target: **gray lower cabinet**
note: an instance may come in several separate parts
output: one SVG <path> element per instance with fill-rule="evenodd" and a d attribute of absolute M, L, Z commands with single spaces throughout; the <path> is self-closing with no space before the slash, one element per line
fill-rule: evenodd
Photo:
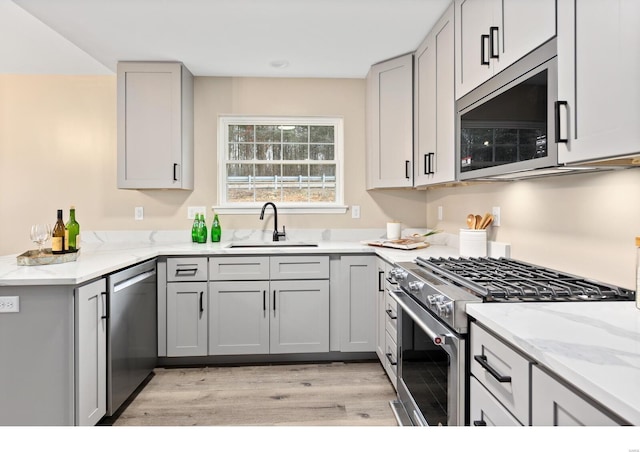
<path fill-rule="evenodd" d="M 272 302 L 272 311 L 270 315 L 270 353 L 306 353 L 329 352 L 329 280 L 280 280 L 271 282 L 270 290 L 273 297 Z"/>
<path fill-rule="evenodd" d="M 377 278 L 376 287 L 376 352 L 381 363 L 393 385 L 397 390 L 397 305 L 394 299 L 390 296 L 389 291 L 393 289 L 393 284 L 387 278 L 388 273 L 393 267 L 393 265 L 380 258 L 376 259 Z"/>
<path fill-rule="evenodd" d="M 507 426 L 522 425 L 545 426 L 608 426 L 624 424 L 623 421 L 608 413 L 606 408 L 592 402 L 548 371 L 542 369 L 534 359 L 519 352 L 509 342 L 505 341 L 487 328 L 472 321 L 470 332 L 471 341 L 470 390 L 470 423 L 474 426 Z"/>
<path fill-rule="evenodd" d="M 340 320 L 340 352 L 375 352 L 377 347 L 376 317 L 377 298 L 375 282 L 376 278 L 376 257 L 372 255 L 360 255 L 358 256 L 342 256 L 340 261 L 341 293 L 340 307 L 341 311 Z"/>
<path fill-rule="evenodd" d="M 207 303 L 207 281 L 200 282 L 173 282 L 167 283 L 167 338 L 167 357 L 194 356 L 204 356 L 208 354 L 207 348 L 208 326 Z"/>
<path fill-rule="evenodd" d="M 269 281 L 211 281 L 209 285 L 209 355 L 269 354 L 269 324 L 270 320 L 269 309 Z"/>
<path fill-rule="evenodd" d="M 93 426 L 106 414 L 106 397 L 107 393 L 106 380 L 107 376 L 106 367 L 107 361 L 106 350 L 107 326 L 106 283 L 104 278 L 75 289 L 75 359 L 76 387 L 75 410 L 75 424 L 82 426 Z"/>
<path fill-rule="evenodd" d="M 539 367 L 534 365 L 532 369 L 532 425 L 537 426 L 609 426 L 620 425 L 618 421 L 609 416 L 576 392 Z"/>
<path fill-rule="evenodd" d="M 284 353 L 316 353 L 329 351 L 329 256 L 296 256 L 227 256 L 210 258 L 209 271 L 209 355 L 273 354 Z"/>

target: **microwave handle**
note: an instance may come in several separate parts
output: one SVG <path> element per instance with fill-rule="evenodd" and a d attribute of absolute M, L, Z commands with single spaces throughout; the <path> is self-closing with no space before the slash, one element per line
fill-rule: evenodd
<path fill-rule="evenodd" d="M 484 65 L 489 66 L 490 62 L 487 54 L 489 53 L 490 39 L 490 35 L 484 34 L 482 35 L 481 36 L 481 65 Z"/>
<path fill-rule="evenodd" d="M 568 143 L 568 132 L 567 134 L 568 127 L 566 127 L 568 124 L 568 101 L 556 101 L 554 105 L 555 115 L 555 143 Z M 564 124 L 565 128 L 561 129 Z"/>

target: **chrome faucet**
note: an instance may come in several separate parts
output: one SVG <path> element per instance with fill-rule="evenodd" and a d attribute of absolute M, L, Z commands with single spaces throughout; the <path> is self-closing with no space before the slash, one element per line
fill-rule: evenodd
<path fill-rule="evenodd" d="M 277 210 L 276 205 L 272 202 L 267 202 L 263 205 L 260 216 L 260 220 L 263 220 L 266 207 L 270 205 L 273 207 L 274 213 L 274 224 L 273 241 L 280 241 L 280 237 L 285 238 L 286 232 L 283 224 L 283 231 L 278 233 L 278 221 Z"/>

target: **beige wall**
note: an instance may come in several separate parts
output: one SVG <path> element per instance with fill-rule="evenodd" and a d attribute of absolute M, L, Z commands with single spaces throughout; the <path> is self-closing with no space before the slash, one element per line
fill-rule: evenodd
<path fill-rule="evenodd" d="M 490 239 L 512 243 L 512 257 L 534 263 L 630 288 L 635 287 L 635 236 L 640 236 L 640 205 L 637 199 L 640 188 L 640 168 L 611 172 L 561 176 L 525 181 L 490 183 L 460 187 L 428 190 L 428 224 L 456 234 L 464 227 L 467 214 L 491 212 L 493 205 L 501 208 L 501 227 L 490 227 Z M 437 206 L 443 206 L 443 221 L 437 222 Z"/>
<path fill-rule="evenodd" d="M 426 222 L 426 193 L 405 190 L 372 192 L 365 191 L 364 134 L 365 81 L 355 79 L 195 78 L 195 187 L 193 191 L 146 190 L 117 190 L 116 182 L 116 76 L 32 76 L 0 75 L 0 255 L 19 253 L 34 247 L 28 236 L 29 225 L 36 222 L 54 222 L 57 208 L 65 209 L 65 222 L 70 204 L 76 204 L 78 220 L 83 230 L 165 230 L 190 229 L 191 221 L 186 218 L 187 206 L 204 205 L 208 207 L 216 204 L 216 129 L 218 114 L 311 115 L 336 115 L 344 117 L 345 135 L 345 204 L 361 206 L 361 219 L 352 219 L 350 212 L 339 215 L 283 215 L 281 222 L 290 230 L 294 228 L 382 228 L 387 220 L 396 219 L 411 227 L 424 227 Z M 223 228 L 272 228 L 271 224 L 260 221 L 257 215 L 226 215 L 221 218 Z M 133 214 L 135 206 L 144 206 L 144 221 L 134 221 Z"/>

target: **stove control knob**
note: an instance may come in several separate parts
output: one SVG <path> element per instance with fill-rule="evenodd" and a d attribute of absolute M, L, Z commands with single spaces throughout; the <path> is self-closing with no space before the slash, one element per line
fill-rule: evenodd
<path fill-rule="evenodd" d="M 423 287 L 425 283 L 420 281 L 411 281 L 410 283 L 409 281 L 408 287 L 411 292 L 419 292 Z"/>
<path fill-rule="evenodd" d="M 427 296 L 427 302 L 428 302 L 430 306 L 434 306 L 437 302 L 436 296 L 432 294 L 428 295 Z"/>
<path fill-rule="evenodd" d="M 449 317 L 452 311 L 452 305 L 453 305 L 452 301 L 442 301 L 437 304 L 438 315 L 444 318 L 445 318 Z"/>
<path fill-rule="evenodd" d="M 395 274 L 395 279 L 399 281 L 401 281 L 405 279 L 407 277 L 408 273 L 406 270 L 398 269 L 397 270 Z"/>

